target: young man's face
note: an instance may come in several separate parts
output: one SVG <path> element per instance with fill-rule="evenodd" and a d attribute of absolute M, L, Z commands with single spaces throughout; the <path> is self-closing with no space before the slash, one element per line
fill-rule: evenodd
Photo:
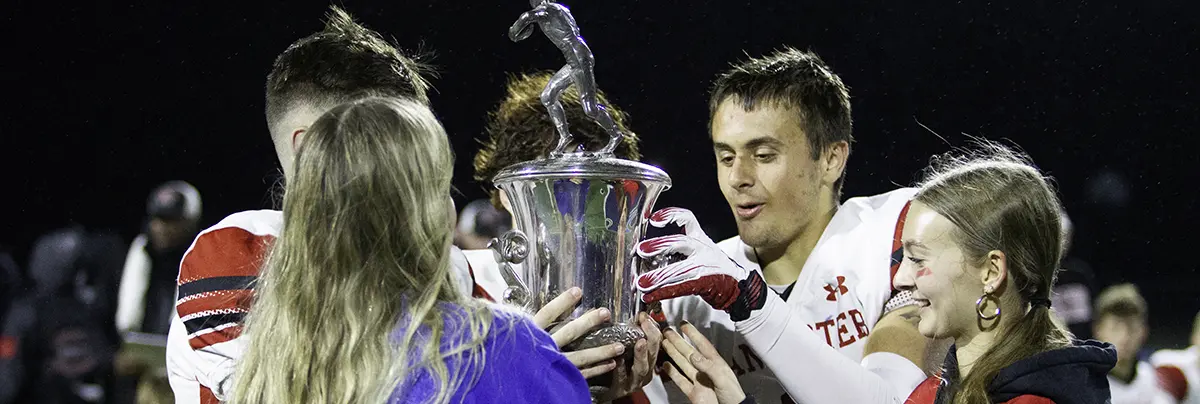
<path fill-rule="evenodd" d="M 163 251 L 183 246 L 192 241 L 195 225 L 194 221 L 186 219 L 168 219 L 155 217 L 150 220 L 149 229 L 148 240 L 152 248 L 159 251 Z"/>
<path fill-rule="evenodd" d="M 1123 362 L 1131 360 L 1135 360 L 1147 336 L 1146 326 L 1142 320 L 1132 316 L 1119 316 L 1111 315 L 1103 315 L 1097 319 L 1094 325 L 1094 334 L 1097 339 L 1114 345 L 1118 353 L 1118 360 Z"/>
<path fill-rule="evenodd" d="M 819 211 L 823 199 L 832 200 L 831 187 L 823 187 L 825 171 L 820 159 L 814 159 L 807 137 L 802 128 L 799 114 L 793 108 L 762 104 L 753 111 L 745 111 L 737 100 L 727 99 L 719 105 L 712 119 L 711 133 L 720 188 L 735 217 L 740 238 L 748 245 L 758 248 L 769 248 L 787 245 L 797 238 L 805 228 L 823 213 Z"/>

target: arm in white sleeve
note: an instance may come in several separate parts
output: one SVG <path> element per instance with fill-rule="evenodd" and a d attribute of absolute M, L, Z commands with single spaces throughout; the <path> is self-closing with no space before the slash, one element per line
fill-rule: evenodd
<path fill-rule="evenodd" d="M 137 329 L 143 321 L 145 309 L 145 296 L 148 288 L 151 263 L 144 250 L 148 242 L 147 236 L 143 234 L 135 237 L 127 254 L 118 289 L 118 302 L 115 321 L 118 331 L 122 332 Z"/>
<path fill-rule="evenodd" d="M 167 344 L 166 361 L 168 378 L 177 402 L 183 404 L 200 404 L 206 402 L 203 397 L 210 396 L 219 401 L 226 400 L 233 386 L 233 376 L 236 369 L 236 360 L 245 350 L 245 338 L 236 338 L 222 343 L 195 349 L 191 347 L 183 324 L 177 316 L 173 316 Z"/>
<path fill-rule="evenodd" d="M 754 311 L 748 319 L 736 323 L 736 328 L 744 337 L 749 345 L 772 371 L 790 396 L 799 403 L 809 404 L 842 402 L 847 403 L 902 403 L 925 376 L 918 366 L 898 355 L 894 357 L 878 354 L 870 355 L 860 364 L 844 356 L 817 338 L 802 320 L 793 315 L 791 308 L 775 294 L 769 293 L 763 309 Z M 853 386 L 853 388 L 831 388 L 831 386 Z M 876 333 L 872 338 L 882 337 Z"/>

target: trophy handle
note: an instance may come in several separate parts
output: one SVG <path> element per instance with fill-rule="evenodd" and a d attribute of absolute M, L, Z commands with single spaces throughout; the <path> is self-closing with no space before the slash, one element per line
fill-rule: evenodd
<path fill-rule="evenodd" d="M 492 250 L 494 259 L 498 264 L 501 276 L 508 286 L 501 297 L 503 303 L 521 307 L 528 311 L 532 310 L 529 289 L 516 273 L 513 264 L 520 264 L 528 257 L 529 243 L 527 236 L 519 230 L 514 229 L 505 233 L 498 238 L 491 239 L 487 247 Z"/>

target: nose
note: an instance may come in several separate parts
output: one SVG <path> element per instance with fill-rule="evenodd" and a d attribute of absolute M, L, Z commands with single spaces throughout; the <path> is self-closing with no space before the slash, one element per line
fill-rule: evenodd
<path fill-rule="evenodd" d="M 915 289 L 915 270 L 912 265 L 902 258 L 901 264 L 893 280 L 893 287 L 898 290 L 905 291 L 911 291 Z"/>
<path fill-rule="evenodd" d="M 729 185 L 736 189 L 740 189 L 752 187 L 755 183 L 754 167 L 754 163 L 746 161 L 743 157 L 735 158 L 729 173 Z"/>

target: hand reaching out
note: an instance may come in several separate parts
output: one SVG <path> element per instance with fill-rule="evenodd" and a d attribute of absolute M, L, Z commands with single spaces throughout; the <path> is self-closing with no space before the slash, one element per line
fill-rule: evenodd
<path fill-rule="evenodd" d="M 737 404 L 747 402 L 747 398 L 740 386 L 736 375 L 707 339 L 692 325 L 686 323 L 680 328 L 691 342 L 686 341 L 674 330 L 664 331 L 663 347 L 674 362 L 663 363 L 663 371 L 687 396 L 693 404 Z"/>
<path fill-rule="evenodd" d="M 610 345 L 570 352 L 563 352 L 567 359 L 579 369 L 585 378 L 591 378 L 611 371 L 617 367 L 616 358 L 625 352 L 622 344 L 610 344 Z M 611 314 L 608 309 L 601 308 L 590 311 L 558 328 L 551 333 L 552 338 L 560 349 L 611 319 Z M 540 328 L 547 329 L 556 321 L 571 312 L 581 299 L 581 289 L 572 288 L 553 299 L 534 315 L 533 320 Z"/>
<path fill-rule="evenodd" d="M 639 389 L 652 381 L 654 374 L 653 368 L 656 362 L 663 336 L 657 325 L 646 313 L 640 313 L 636 319 L 637 325 L 647 337 L 637 341 L 633 348 L 633 365 L 627 365 L 621 357 L 626 349 L 621 343 L 575 351 L 562 352 L 581 372 L 587 380 L 613 371 L 612 381 L 602 399 L 609 400 L 625 396 Z M 611 320 L 611 314 L 608 309 L 601 308 L 589 312 L 554 329 L 551 333 L 552 338 L 560 349 Z M 542 328 L 547 329 L 559 319 L 569 314 L 581 299 L 581 289 L 572 288 L 556 297 L 534 315 L 533 322 Z"/>

